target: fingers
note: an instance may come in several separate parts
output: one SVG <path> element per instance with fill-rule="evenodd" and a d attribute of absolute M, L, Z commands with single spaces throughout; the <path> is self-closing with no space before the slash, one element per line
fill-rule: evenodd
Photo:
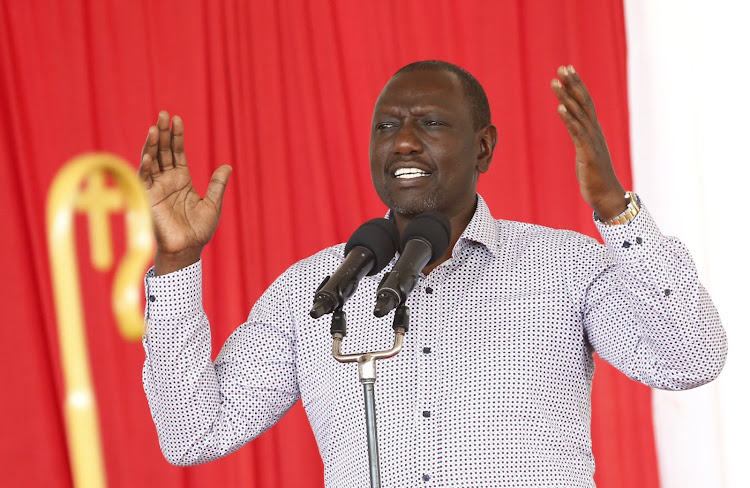
<path fill-rule="evenodd" d="M 158 141 L 158 129 L 154 126 L 149 127 L 147 135 L 146 140 L 142 149 L 141 157 L 141 161 L 145 155 L 148 155 L 152 160 L 156 160 L 157 155 Z"/>
<path fill-rule="evenodd" d="M 142 149 L 141 158 L 141 163 L 138 170 L 138 175 L 144 183 L 146 183 L 149 188 L 154 176 L 160 172 L 157 159 L 158 135 L 158 129 L 154 126 L 149 128 L 147 135 L 146 140 Z"/>
<path fill-rule="evenodd" d="M 141 162 L 138 168 L 137 173 L 138 178 L 144 183 L 147 184 L 151 182 L 151 176 L 150 171 L 146 162 L 148 158 L 144 155 L 141 160 Z"/>
<path fill-rule="evenodd" d="M 223 165 L 215 170 L 212 176 L 206 192 L 206 199 L 210 201 L 220 208 L 226 186 L 228 182 L 232 169 L 230 165 Z"/>
<path fill-rule="evenodd" d="M 576 147 L 581 147 L 585 144 L 583 140 L 587 133 L 583 126 L 581 124 L 575 117 L 571 115 L 563 104 L 559 104 L 558 107 L 558 113 L 565 124 L 568 131 Z"/>
<path fill-rule="evenodd" d="M 167 170 L 175 166 L 187 166 L 184 150 L 184 130 L 183 123 L 180 117 L 176 115 L 173 117 L 171 131 L 170 129 L 169 112 L 161 111 L 158 116 L 157 124 L 149 128 L 146 140 L 142 149 L 141 158 L 141 164 L 138 171 L 138 175 L 144 182 L 148 182 L 162 171 Z"/>
<path fill-rule="evenodd" d="M 572 65 L 559 67 L 557 72 L 567 91 L 586 112 L 592 119 L 595 118 L 595 113 L 593 103 L 587 88 Z"/>
<path fill-rule="evenodd" d="M 184 127 L 181 118 L 176 114 L 172 119 L 172 126 L 171 149 L 173 157 L 174 166 L 186 166 L 187 164 L 184 149 Z"/>
<path fill-rule="evenodd" d="M 158 161 L 147 154 L 145 154 L 142 159 L 137 174 L 146 186 L 147 189 L 151 187 L 155 178 L 159 176 L 160 172 Z"/>
<path fill-rule="evenodd" d="M 577 119 L 579 123 L 588 129 L 592 129 L 593 125 L 597 123 L 596 113 L 593 102 L 587 88 L 579 76 L 575 71 L 572 65 L 567 66 L 560 66 L 557 71 L 559 79 L 553 79 L 551 84 L 554 93 L 567 112 Z"/>
<path fill-rule="evenodd" d="M 158 117 L 157 123 L 158 135 L 158 150 L 157 157 L 159 165 L 162 170 L 166 170 L 173 167 L 172 147 L 172 135 L 170 129 L 169 113 L 165 111 L 160 111 Z"/>
<path fill-rule="evenodd" d="M 585 135 L 586 130 L 579 120 L 574 114 L 576 110 L 581 111 L 580 106 L 567 95 L 564 88 L 558 79 L 554 79 L 551 84 L 553 91 L 561 103 L 557 107 L 558 113 L 565 125 L 577 148 L 582 144 L 581 137 Z"/>

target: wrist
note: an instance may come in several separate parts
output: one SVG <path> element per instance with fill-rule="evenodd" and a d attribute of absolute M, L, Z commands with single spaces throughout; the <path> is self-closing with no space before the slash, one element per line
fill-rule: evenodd
<path fill-rule="evenodd" d="M 596 210 L 594 214 L 595 219 L 604 225 L 612 226 L 625 224 L 631 221 L 637 215 L 640 210 L 640 202 L 636 194 L 632 191 L 624 192 L 624 201 L 625 207 L 621 212 L 609 218 L 603 218 L 605 217 Z"/>
<path fill-rule="evenodd" d="M 607 221 L 615 217 L 625 210 L 627 206 L 627 193 L 621 185 L 617 185 L 612 188 L 595 196 L 590 196 L 588 202 L 594 211 L 599 221 Z"/>
<path fill-rule="evenodd" d="M 201 249 L 189 249 L 176 253 L 168 253 L 158 250 L 156 251 L 154 261 L 154 272 L 157 276 L 171 273 L 187 267 L 199 261 L 201 257 Z"/>

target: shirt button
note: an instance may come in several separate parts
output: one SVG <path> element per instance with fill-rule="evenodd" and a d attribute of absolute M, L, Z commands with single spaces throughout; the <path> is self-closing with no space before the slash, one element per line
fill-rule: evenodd
<path fill-rule="evenodd" d="M 430 476 L 427 474 L 423 474 L 422 479 L 424 481 L 428 481 L 430 480 Z"/>
<path fill-rule="evenodd" d="M 433 293 L 433 289 L 429 286 L 425 288 L 425 292 L 428 294 L 432 294 Z"/>
<path fill-rule="evenodd" d="M 431 348 L 429 347 L 424 347 L 423 349 L 423 353 L 426 354 L 432 353 L 431 352 Z"/>
<path fill-rule="evenodd" d="M 155 303 L 156 297 L 153 295 L 149 295 L 148 300 L 149 298 L 149 301 L 153 303 L 154 301 Z"/>
<path fill-rule="evenodd" d="M 423 411 L 422 413 L 423 417 L 427 418 L 430 417 L 430 411 Z"/>

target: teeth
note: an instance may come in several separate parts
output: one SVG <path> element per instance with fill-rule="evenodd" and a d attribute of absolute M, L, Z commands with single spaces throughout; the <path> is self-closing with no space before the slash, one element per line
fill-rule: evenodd
<path fill-rule="evenodd" d="M 429 176 L 429 173 L 417 168 L 400 168 L 395 171 L 394 175 L 396 178 L 407 179 L 415 178 L 425 176 Z"/>

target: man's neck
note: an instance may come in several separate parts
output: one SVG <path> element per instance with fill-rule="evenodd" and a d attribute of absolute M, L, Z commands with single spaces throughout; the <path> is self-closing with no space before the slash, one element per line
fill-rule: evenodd
<path fill-rule="evenodd" d="M 445 253 L 436 261 L 426 266 L 422 272 L 426 275 L 443 263 L 451 258 L 454 247 L 473 217 L 477 207 L 478 197 L 476 197 L 473 206 L 467 208 L 467 210 L 452 216 L 447 216 L 451 226 L 451 241 Z M 405 216 L 397 213 L 391 210 L 391 215 L 393 216 L 400 235 L 403 235 L 404 230 L 408 224 L 415 216 Z"/>

